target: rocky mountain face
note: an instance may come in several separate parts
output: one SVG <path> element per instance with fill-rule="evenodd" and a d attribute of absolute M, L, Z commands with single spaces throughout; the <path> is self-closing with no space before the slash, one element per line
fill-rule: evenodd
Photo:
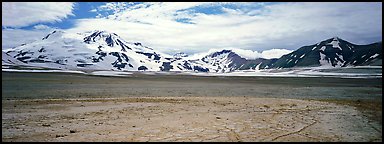
<path fill-rule="evenodd" d="M 75 70 L 108 70 L 131 71 L 184 71 L 213 72 L 217 73 L 230 72 L 237 70 L 254 70 L 276 68 L 307 67 L 339 67 L 369 65 L 382 65 L 382 46 L 381 42 L 367 45 L 356 45 L 348 42 L 337 37 L 325 40 L 316 44 L 302 47 L 278 59 L 265 59 L 261 58 L 250 60 L 243 58 L 231 50 L 223 50 L 210 53 L 199 58 L 191 59 L 187 54 L 180 52 L 172 56 L 162 53 L 143 45 L 139 42 L 127 42 L 115 33 L 104 31 L 95 31 L 82 33 L 72 34 L 61 31 L 53 31 L 40 40 L 3 51 L 2 56 L 2 65 L 23 65 L 45 67 L 58 69 Z"/>

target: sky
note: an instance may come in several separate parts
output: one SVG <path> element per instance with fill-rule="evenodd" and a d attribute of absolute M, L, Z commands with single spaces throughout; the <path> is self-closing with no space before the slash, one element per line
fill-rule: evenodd
<path fill-rule="evenodd" d="M 336 36 L 355 44 L 366 44 L 382 41 L 382 3 L 378 2 L 257 2 L 148 2 L 144 3 L 136 2 L 44 2 L 40 3 L 36 2 L 2 2 L 2 50 L 39 39 L 55 29 L 60 29 L 70 32 L 82 32 L 96 30 L 104 30 L 116 33 L 127 41 L 138 42 L 162 52 L 169 54 L 173 54 L 177 52 L 183 52 L 191 55 L 219 49 L 232 49 L 249 59 L 261 57 L 266 58 L 277 58 L 303 46 L 313 44 Z"/>

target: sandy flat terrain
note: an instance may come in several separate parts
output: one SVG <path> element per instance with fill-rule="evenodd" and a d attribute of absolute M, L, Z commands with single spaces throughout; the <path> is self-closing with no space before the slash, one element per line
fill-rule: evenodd
<path fill-rule="evenodd" d="M 349 141 L 382 141 L 382 126 L 380 122 L 371 121 L 359 111 L 355 107 L 311 100 L 306 100 L 275 98 L 235 97 L 128 97 L 130 98 L 62 99 L 2 100 L 2 141 Z"/>

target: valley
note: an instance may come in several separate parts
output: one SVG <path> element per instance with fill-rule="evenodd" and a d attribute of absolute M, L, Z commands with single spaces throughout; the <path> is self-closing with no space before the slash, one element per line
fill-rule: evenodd
<path fill-rule="evenodd" d="M 124 77 L 87 75 L 75 73 L 2 72 L 2 141 L 9 141 L 166 141 L 334 141 L 382 141 L 382 78 L 355 78 L 311 77 L 214 76 L 172 75 L 152 75 L 136 73 Z"/>

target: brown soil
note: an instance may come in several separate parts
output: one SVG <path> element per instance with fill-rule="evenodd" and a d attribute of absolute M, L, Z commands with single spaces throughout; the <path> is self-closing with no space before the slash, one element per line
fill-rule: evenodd
<path fill-rule="evenodd" d="M 126 98 L 60 99 L 9 100 L 2 100 L 2 141 L 321 141 L 348 142 L 363 141 L 382 141 L 382 127 L 381 122 L 370 120 L 360 109 L 366 107 L 376 107 L 367 103 L 361 104 L 357 108 L 349 105 L 340 104 L 311 100 L 305 100 L 274 98 L 234 97 L 132 97 Z"/>

